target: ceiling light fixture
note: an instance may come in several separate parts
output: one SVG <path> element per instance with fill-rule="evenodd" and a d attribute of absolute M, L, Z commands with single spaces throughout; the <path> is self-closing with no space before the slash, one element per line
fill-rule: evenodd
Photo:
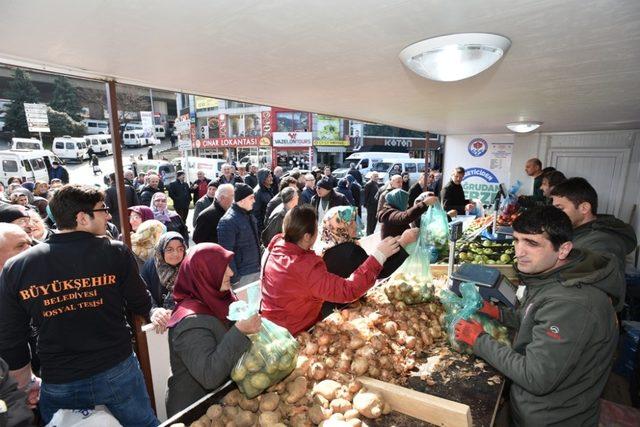
<path fill-rule="evenodd" d="M 528 121 L 521 121 L 519 122 L 506 123 L 506 127 L 510 130 L 517 133 L 526 133 L 531 132 L 537 129 L 541 126 L 542 122 Z"/>
<path fill-rule="evenodd" d="M 412 44 L 401 51 L 399 57 L 406 67 L 421 76 L 432 80 L 448 82 L 462 80 L 476 75 L 489 68 L 504 56 L 511 44 L 509 39 L 499 35 L 484 33 L 461 33 L 432 38 Z"/>

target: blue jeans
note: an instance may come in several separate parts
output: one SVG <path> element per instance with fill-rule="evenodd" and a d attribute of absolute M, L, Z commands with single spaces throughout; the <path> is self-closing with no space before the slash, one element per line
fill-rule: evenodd
<path fill-rule="evenodd" d="M 142 373 L 135 355 L 131 354 L 128 358 L 107 370 L 88 378 L 62 384 L 48 384 L 42 382 L 39 406 L 40 412 L 45 424 L 49 423 L 56 411 L 60 409 L 91 409 L 98 405 L 105 405 L 124 427 L 155 427 L 160 424 L 152 410 Z"/>

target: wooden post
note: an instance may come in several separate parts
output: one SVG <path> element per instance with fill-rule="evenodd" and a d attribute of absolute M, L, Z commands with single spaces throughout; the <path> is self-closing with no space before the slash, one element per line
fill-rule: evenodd
<path fill-rule="evenodd" d="M 425 173 L 430 168 L 431 160 L 430 147 L 431 149 L 431 143 L 430 141 L 431 133 L 427 131 L 426 134 L 425 139 L 426 137 L 425 146 L 425 156 L 424 161 L 425 159 Z"/>
<path fill-rule="evenodd" d="M 127 246 L 131 247 L 130 234 L 130 228 L 126 201 L 123 172 L 122 143 L 118 115 L 115 81 L 111 80 L 106 83 L 107 102 L 109 114 L 109 120 L 111 128 L 112 148 L 117 190 L 118 209 L 121 221 L 121 230 L 123 241 Z M 133 322 L 135 338 L 135 351 L 140 364 L 153 410 L 156 411 L 153 386 L 147 343 L 145 333 L 141 331 L 145 321 L 140 315 L 133 315 Z"/>

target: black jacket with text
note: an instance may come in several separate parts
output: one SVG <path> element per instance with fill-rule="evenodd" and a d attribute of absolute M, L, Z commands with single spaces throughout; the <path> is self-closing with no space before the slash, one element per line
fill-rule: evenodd
<path fill-rule="evenodd" d="M 65 383 L 87 378 L 104 371 L 123 361 L 132 354 L 131 333 L 125 315 L 125 309 L 147 317 L 151 306 L 151 298 L 140 276 L 134 256 L 123 243 L 84 232 L 53 234 L 48 241 L 38 244 L 8 261 L 0 275 L 0 355 L 9 365 L 11 370 L 19 369 L 31 361 L 27 342 L 30 320 L 39 331 L 38 352 L 41 362 L 41 378 L 48 383 Z"/>

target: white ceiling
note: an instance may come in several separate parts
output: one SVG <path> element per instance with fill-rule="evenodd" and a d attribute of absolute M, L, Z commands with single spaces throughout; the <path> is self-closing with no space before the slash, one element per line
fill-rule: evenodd
<path fill-rule="evenodd" d="M 504 123 L 525 119 L 544 121 L 541 131 L 580 131 L 640 128 L 640 0 L 543 0 L 525 1 L 503 0 L 347 0 L 284 0 L 262 1 L 239 0 L 125 1 L 95 0 L 4 0 L 0 10 L 0 62 L 27 65 L 87 76 L 113 77 L 121 81 L 170 90 L 317 112 L 445 134 L 505 132 Z M 513 43 L 505 58 L 486 72 L 464 81 L 449 83 L 430 82 L 406 70 L 397 57 L 400 51 L 409 44 L 429 37 L 458 32 L 488 32 L 507 36 Z"/>

